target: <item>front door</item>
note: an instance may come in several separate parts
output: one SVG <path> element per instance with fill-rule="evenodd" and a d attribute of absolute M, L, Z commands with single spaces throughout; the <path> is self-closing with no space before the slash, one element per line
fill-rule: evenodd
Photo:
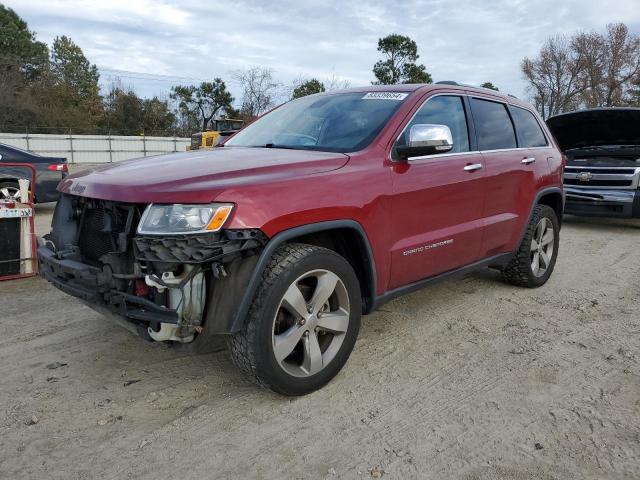
<path fill-rule="evenodd" d="M 428 98 L 408 124 L 399 138 L 397 145 L 407 141 L 409 129 L 416 124 L 435 124 L 446 125 L 451 129 L 454 146 L 449 153 L 423 156 L 393 163 L 392 231 L 391 266 L 391 277 L 388 288 L 392 289 L 461 267 L 479 260 L 483 223 L 482 217 L 484 200 L 484 162 L 479 152 L 471 152 L 467 114 L 463 97 L 452 95 L 440 95 Z"/>

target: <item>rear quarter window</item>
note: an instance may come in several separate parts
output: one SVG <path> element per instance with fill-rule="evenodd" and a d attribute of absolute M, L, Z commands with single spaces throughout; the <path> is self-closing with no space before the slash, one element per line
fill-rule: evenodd
<path fill-rule="evenodd" d="M 502 103 L 486 100 L 476 98 L 472 98 L 471 101 L 474 123 L 476 130 L 478 146 L 479 150 L 492 150 L 516 148 L 517 145 L 515 132 L 506 105 Z"/>
<path fill-rule="evenodd" d="M 546 138 L 538 122 L 533 114 L 527 110 L 518 107 L 512 106 L 511 110 L 512 116 L 518 135 L 520 146 L 525 148 L 542 147 L 549 145 Z"/>

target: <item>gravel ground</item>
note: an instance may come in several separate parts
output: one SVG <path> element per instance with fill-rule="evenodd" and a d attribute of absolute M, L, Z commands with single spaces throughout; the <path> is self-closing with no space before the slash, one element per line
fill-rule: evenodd
<path fill-rule="evenodd" d="M 287 399 L 253 387 L 238 375 L 225 350 L 201 357 L 185 357 L 162 345 L 144 342 L 38 278 L 0 283 L 3 335 L 0 339 L 0 478 L 120 479 L 128 478 L 326 478 L 567 479 L 640 478 L 640 252 L 640 222 L 568 218 L 561 234 L 561 250 L 555 273 L 547 285 L 534 291 L 507 286 L 496 272 L 486 270 L 454 282 L 446 282 L 393 301 L 364 320 L 356 348 L 344 370 L 325 389 L 302 398 Z M 38 206 L 38 231 L 47 230 L 53 206 Z"/>

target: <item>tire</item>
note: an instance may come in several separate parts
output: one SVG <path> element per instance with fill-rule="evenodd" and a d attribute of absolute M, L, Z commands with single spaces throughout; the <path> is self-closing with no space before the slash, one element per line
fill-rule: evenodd
<path fill-rule="evenodd" d="M 276 250 L 263 273 L 261 282 L 253 299 L 243 329 L 229 338 L 229 348 L 233 361 L 245 376 L 259 385 L 284 395 L 293 396 L 305 395 L 324 386 L 342 369 L 352 351 L 359 331 L 362 303 L 359 282 L 351 265 L 341 256 L 329 249 L 305 244 L 294 243 L 284 245 Z M 329 291 L 333 292 L 326 301 L 322 301 Z M 286 355 L 289 347 L 293 348 L 290 354 Z M 335 288 L 330 286 L 335 280 Z"/>
<path fill-rule="evenodd" d="M 553 209 L 545 205 L 536 205 L 519 248 L 511 261 L 503 270 L 503 275 L 507 282 L 517 286 L 532 288 L 540 287 L 546 283 L 554 270 L 558 252 L 559 242 L 559 224 L 557 216 Z M 535 271 L 536 257 L 538 262 L 538 270 Z M 545 239 L 540 242 L 541 236 Z"/>
<path fill-rule="evenodd" d="M 0 182 L 0 199 L 4 199 L 8 197 L 9 192 L 10 194 L 19 193 L 19 184 L 16 182 Z"/>

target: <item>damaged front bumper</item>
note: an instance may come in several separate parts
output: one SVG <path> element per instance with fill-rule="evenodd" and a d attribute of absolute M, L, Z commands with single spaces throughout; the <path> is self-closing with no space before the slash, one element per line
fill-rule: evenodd
<path fill-rule="evenodd" d="M 140 321 L 160 323 L 179 324 L 180 318 L 177 311 L 155 303 L 149 299 L 112 288 L 114 277 L 109 267 L 97 267 L 79 261 L 77 252 L 70 250 L 59 252 L 55 252 L 45 245 L 38 248 L 38 255 L 40 274 L 56 287 L 68 294 L 79 298 L 89 303 L 93 303 L 108 308 L 113 312 L 132 321 Z"/>
<path fill-rule="evenodd" d="M 229 316 L 237 302 L 237 292 L 230 292 L 228 286 L 245 280 L 241 277 L 227 280 L 227 272 L 237 273 L 240 265 L 244 265 L 242 272 L 246 277 L 250 260 L 263 246 L 267 240 L 263 233 L 254 229 L 232 230 L 190 235 L 136 235 L 136 226 L 142 206 L 63 195 L 56 208 L 51 233 L 45 236 L 37 251 L 41 276 L 65 293 L 77 297 L 99 312 L 114 316 L 124 325 L 148 338 L 159 341 L 191 342 L 201 333 L 206 322 L 214 333 L 227 333 L 228 326 L 223 317 L 216 325 L 211 316 Z"/>

